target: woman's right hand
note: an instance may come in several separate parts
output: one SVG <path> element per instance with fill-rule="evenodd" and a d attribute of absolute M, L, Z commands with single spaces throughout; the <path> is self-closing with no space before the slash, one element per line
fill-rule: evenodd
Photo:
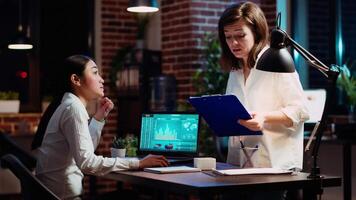
<path fill-rule="evenodd" d="M 151 155 L 151 154 L 145 157 L 141 160 L 139 162 L 139 168 L 141 169 L 149 167 L 167 167 L 169 164 L 168 160 L 163 156 L 161 155 Z"/>
<path fill-rule="evenodd" d="M 264 114 L 258 114 L 254 112 L 252 112 L 251 115 L 252 119 L 244 120 L 240 119 L 239 118 L 238 123 L 247 128 L 250 130 L 255 131 L 262 131 L 266 118 Z"/>

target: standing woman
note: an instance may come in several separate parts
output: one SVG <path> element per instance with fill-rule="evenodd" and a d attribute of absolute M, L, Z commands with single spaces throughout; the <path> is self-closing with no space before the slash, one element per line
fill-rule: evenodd
<path fill-rule="evenodd" d="M 289 73 L 279 73 L 262 71 L 255 68 L 255 65 L 260 55 L 268 48 L 269 40 L 268 27 L 266 19 L 262 11 L 259 6 L 251 2 L 244 2 L 239 4 L 235 4 L 227 8 L 223 13 L 219 21 L 218 27 L 219 31 L 219 37 L 222 49 L 221 65 L 230 71 L 226 93 L 236 95 L 241 102 L 251 113 L 252 119 L 248 120 L 240 120 L 237 122 L 251 130 L 264 132 L 262 136 L 234 136 L 229 138 L 229 145 L 227 162 L 244 167 L 270 167 L 286 169 L 302 169 L 303 157 L 303 122 L 309 118 L 304 99 L 303 91 L 297 72 Z M 241 157 L 245 155 L 243 151 L 239 151 L 244 147 L 259 147 L 251 156 L 251 163 L 247 165 Z"/>
<path fill-rule="evenodd" d="M 103 175 L 115 171 L 131 169 L 136 169 L 153 166 L 167 166 L 169 162 L 162 156 L 148 156 L 141 160 L 114 158 L 107 158 L 93 154 L 99 143 L 102 129 L 104 125 L 106 117 L 113 108 L 113 104 L 111 100 L 104 96 L 104 81 L 99 74 L 99 70 L 96 64 L 88 57 L 81 55 L 75 55 L 66 59 L 62 70 L 60 83 L 63 88 L 58 91 L 60 95 L 53 101 L 46 111 L 41 119 L 38 130 L 33 141 L 32 148 L 36 150 L 37 163 L 36 170 L 36 176 L 52 191 L 62 199 L 79 199 L 83 191 L 82 182 L 84 174 Z M 97 111 L 91 119 L 86 109 L 89 102 L 95 100 L 99 101 Z"/>

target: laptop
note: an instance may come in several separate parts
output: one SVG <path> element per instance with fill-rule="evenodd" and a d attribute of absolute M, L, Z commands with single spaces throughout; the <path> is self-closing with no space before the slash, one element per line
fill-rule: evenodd
<path fill-rule="evenodd" d="M 164 155 L 168 160 L 172 164 L 192 162 L 194 157 L 198 156 L 199 129 L 200 117 L 198 113 L 189 113 L 176 112 L 172 113 L 143 113 L 141 119 L 141 128 L 139 140 L 139 155 L 144 156 L 149 154 Z"/>

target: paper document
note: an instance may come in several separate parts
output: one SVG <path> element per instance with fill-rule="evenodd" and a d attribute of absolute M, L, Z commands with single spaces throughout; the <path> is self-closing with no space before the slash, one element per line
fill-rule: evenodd
<path fill-rule="evenodd" d="M 164 174 L 169 173 L 177 173 L 194 172 L 198 172 L 202 171 L 200 169 L 186 166 L 171 166 L 167 167 L 158 167 L 148 168 L 144 168 L 144 171 L 154 173 Z"/>
<path fill-rule="evenodd" d="M 233 169 L 219 170 L 215 170 L 214 168 L 213 173 L 215 173 L 221 175 L 241 175 L 260 174 L 285 174 L 292 173 L 292 171 L 279 169 L 275 168 L 244 168 L 242 169 Z"/>

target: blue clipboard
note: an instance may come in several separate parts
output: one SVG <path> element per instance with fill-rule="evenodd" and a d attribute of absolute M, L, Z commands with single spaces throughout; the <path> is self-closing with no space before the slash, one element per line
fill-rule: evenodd
<path fill-rule="evenodd" d="M 228 136 L 251 135 L 262 135 L 262 131 L 252 131 L 241 125 L 236 122 L 240 119 L 251 119 L 250 115 L 235 95 L 211 95 L 213 96 L 190 97 L 188 101 L 205 120 L 209 126 L 213 131 L 215 135 L 220 136 Z"/>

